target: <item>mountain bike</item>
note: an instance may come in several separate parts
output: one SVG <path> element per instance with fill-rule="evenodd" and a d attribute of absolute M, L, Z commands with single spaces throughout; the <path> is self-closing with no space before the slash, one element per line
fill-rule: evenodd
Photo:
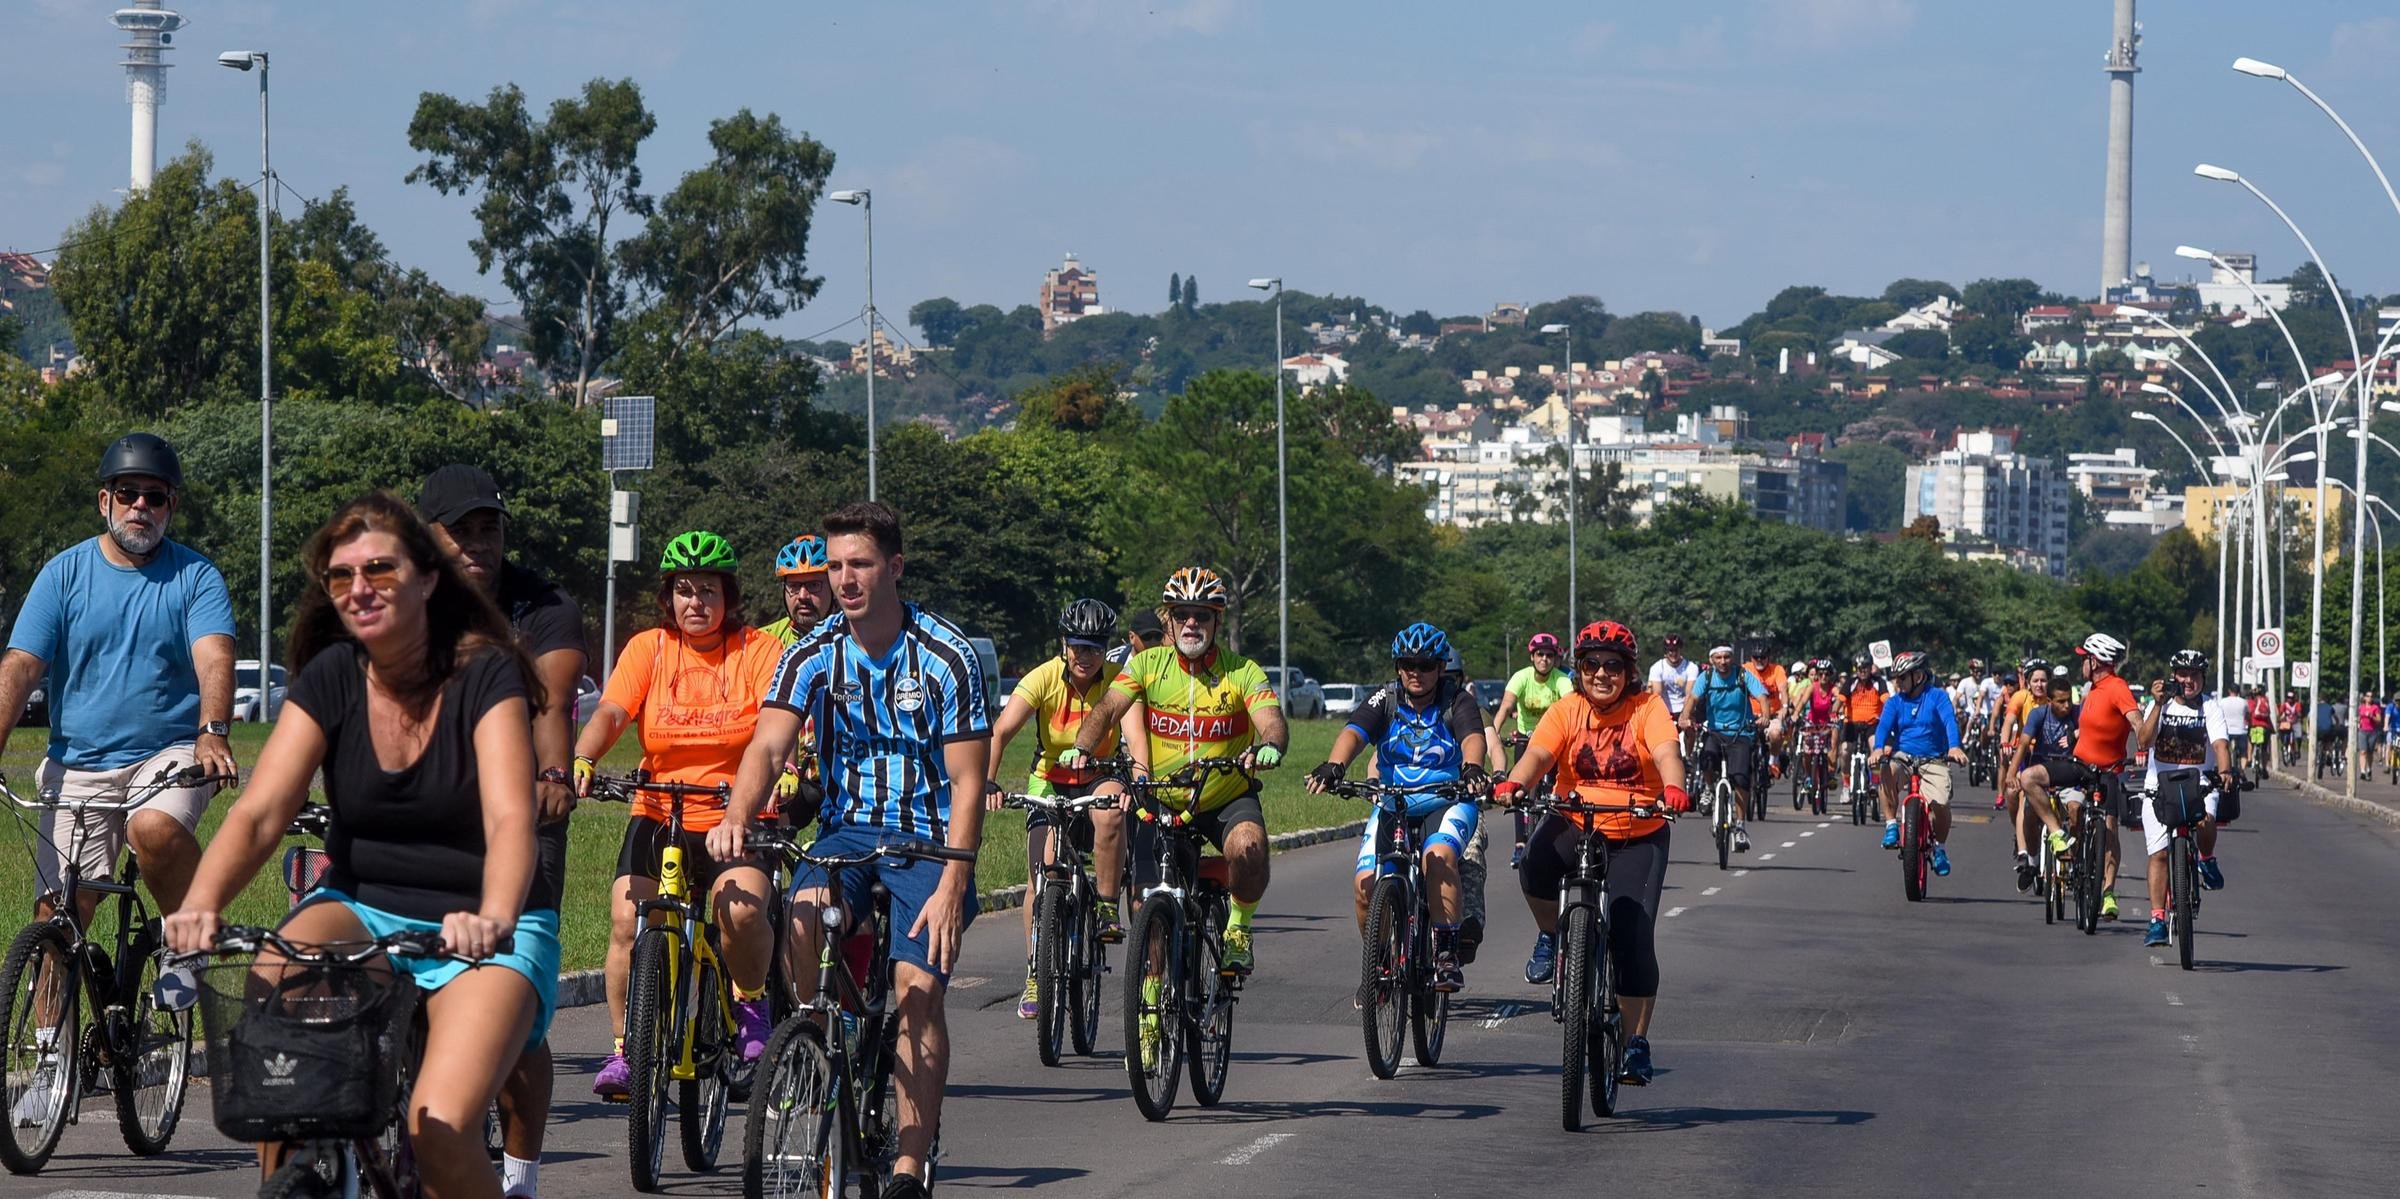
<path fill-rule="evenodd" d="M 1362 949 L 1358 994 L 1368 1065 L 1377 1079 L 1392 1079 L 1400 1065 L 1404 1024 L 1418 1064 L 1428 1067 L 1438 1065 L 1446 1034 L 1451 994 L 1434 989 L 1433 914 L 1422 859 L 1429 828 L 1438 825 L 1450 803 L 1480 803 L 1481 791 L 1464 783 L 1409 787 L 1375 782 L 1342 780 L 1325 785 L 1328 793 L 1371 803 L 1380 815 L 1374 851 L 1378 876 L 1371 891 Z M 1438 795 L 1445 804 L 1426 817 L 1412 820 L 1405 815 L 1410 798 Z"/>
<path fill-rule="evenodd" d="M 2194 954 L 2193 940 L 2200 899 L 2196 843 L 2192 832 L 2198 820 L 2191 814 L 2194 807 L 2205 815 L 2206 801 L 2214 796 L 2203 775 L 2182 785 L 2189 797 L 2182 811 L 2160 806 L 2160 791 L 2145 791 L 2142 801 L 2153 817 L 2169 825 L 2167 876 L 2169 942 L 2175 949 L 2179 967 L 2187 972 L 2193 968 Z M 2170 779 L 2161 777 L 2162 786 Z"/>
<path fill-rule="evenodd" d="M 730 787 L 652 781 L 638 771 L 630 776 L 596 775 L 590 786 L 592 798 L 631 804 L 643 792 L 667 797 L 669 810 L 658 875 L 658 895 L 639 904 L 638 917 L 645 927 L 637 934 L 627 978 L 624 1053 L 630 1076 L 627 1121 L 630 1176 L 637 1191 L 656 1191 L 663 1163 L 669 1082 L 674 1083 L 683 1161 L 695 1173 L 714 1170 L 721 1150 L 728 1104 L 735 1088 L 746 1081 L 737 1047 L 738 1027 L 709 894 L 692 889 L 683 844 L 686 799 L 696 795 L 727 799 Z"/>
<path fill-rule="evenodd" d="M 1923 798 L 1919 759 L 1904 753 L 1894 752 L 1887 760 L 1908 782 L 1901 806 L 1901 831 L 1898 854 L 1903 874 L 1904 894 L 1909 902 L 1920 902 L 1928 892 L 1932 840 L 1929 804 Z"/>
<path fill-rule="evenodd" d="M 66 814 L 69 832 L 61 854 L 60 894 L 53 915 L 22 927 L 0 961 L 0 1035 L 6 1038 L 5 1084 L 0 1091 L 0 1160 L 11 1173 L 30 1174 L 44 1169 L 68 1123 L 77 1122 L 85 1086 L 112 1091 L 121 1135 L 129 1151 L 145 1157 L 165 1152 L 181 1118 L 191 1062 L 191 1018 L 187 1007 L 161 1001 L 163 942 L 159 922 L 140 897 L 138 861 L 125 851 L 119 881 L 83 878 L 78 858 L 100 821 L 121 819 L 171 788 L 192 787 L 212 779 L 196 764 L 180 772 L 170 765 L 119 801 L 69 800 L 52 791 L 33 801 L 17 795 L 0 776 L 0 792 L 18 811 L 18 821 L 32 838 L 49 839 L 22 811 Z M 85 891 L 116 896 L 112 929 L 103 939 L 78 914 Z"/>
<path fill-rule="evenodd" d="M 375 1195 L 379 1199 L 415 1199 L 419 1192 L 417 1157 L 407 1129 L 408 1100 L 425 1042 L 425 1016 L 416 984 L 387 961 L 391 956 L 448 957 L 439 933 L 401 932 L 366 941 L 302 945 L 262 927 L 221 927 L 211 950 L 174 960 L 194 968 L 217 1128 L 233 1140 L 280 1145 L 280 1163 L 259 1188 L 262 1199 Z"/>
<path fill-rule="evenodd" d="M 762 1055 L 743 1133 L 743 1189 L 749 1199 L 880 1195 L 899 1153 L 900 1113 L 894 1073 L 900 1033 L 896 1008 L 889 894 L 879 880 L 871 886 L 867 912 L 843 911 L 843 873 L 889 858 L 933 865 L 975 861 L 974 852 L 923 841 L 890 841 L 851 855 L 817 854 L 786 831 L 754 825 L 746 836 L 762 852 L 824 870 L 830 900 L 823 912 L 815 994 L 777 1024 Z M 929 1189 L 938 1150 L 926 1162 Z"/>
<path fill-rule="evenodd" d="M 1107 944 L 1102 939 L 1096 885 L 1087 858 L 1090 810 L 1117 807 L 1125 798 L 1120 792 L 1074 798 L 1009 793 L 1001 802 L 1008 808 L 1049 812 L 1053 859 L 1041 867 L 1029 900 L 1033 909 L 1036 1053 L 1043 1066 L 1058 1066 L 1069 1043 L 1076 1054 L 1093 1054 L 1102 1018 L 1102 978 L 1110 972 Z M 1124 871 L 1120 869 L 1118 895 L 1124 895 Z"/>
<path fill-rule="evenodd" d="M 2070 874 L 2067 861 L 2056 852 L 2047 828 L 2037 817 L 2028 816 L 2033 821 L 2037 840 L 2035 894 L 2042 902 L 2045 925 L 2053 924 L 2065 918 Z M 2062 828 L 2067 827 L 2064 819 L 2066 802 L 2070 788 L 2060 788 L 2052 791 L 2046 802 L 2052 805 L 2053 812 L 2062 816 Z M 2026 803 L 2035 802 L 2028 795 Z"/>
<path fill-rule="evenodd" d="M 1619 1082 L 1628 1043 L 1608 941 L 1606 886 L 1610 849 L 1593 821 L 1586 823 L 1560 886 L 1556 970 L 1553 977 L 1552 1015 L 1563 1027 L 1560 1120 L 1565 1131 L 1580 1131 L 1587 1083 L 1592 1114 L 1611 1117 L 1616 1112 Z M 1616 814 L 1673 821 L 1674 815 L 1657 806 L 1594 805 L 1548 795 L 1525 801 L 1532 811 L 1571 817 Z"/>
<path fill-rule="evenodd" d="M 1147 888 L 1130 930 L 1124 998 L 1125 1060 L 1134 1100 L 1146 1120 L 1163 1121 L 1171 1109 L 1178 1086 L 1178 1069 L 1187 1057 L 1194 1096 L 1205 1107 L 1221 1101 L 1229 1069 L 1234 1012 L 1244 977 L 1223 961 L 1223 933 L 1230 905 L 1230 866 L 1222 856 L 1203 856 L 1204 837 L 1192 826 L 1190 806 L 1170 806 L 1166 796 L 1195 800 L 1209 774 L 1241 769 L 1235 759 L 1203 759 L 1190 762 L 1167 778 L 1128 780 L 1136 820 L 1154 829 L 1158 882 Z"/>
<path fill-rule="evenodd" d="M 1707 805 L 1718 867 L 1722 870 L 1729 870 L 1736 823 L 1739 818 L 1740 801 L 1725 771 L 1725 756 L 1718 735 L 1703 732 L 1698 739 L 1699 747 L 1693 768 L 1699 781 L 1692 793 Z"/>
<path fill-rule="evenodd" d="M 1869 764 L 1867 748 L 1855 745 L 1850 755 L 1846 789 L 1853 826 L 1865 826 L 1875 814 L 1877 779 Z"/>
<path fill-rule="evenodd" d="M 2068 832 L 2073 855 L 2065 867 L 2070 893 L 2076 908 L 2075 926 L 2088 935 L 2095 935 L 2100 919 L 2101 900 L 2104 888 L 2105 862 L 2110 835 L 2104 803 L 2082 788 L 2067 787 L 2058 789 L 2057 797 L 2061 802 L 2074 805 Z"/>
<path fill-rule="evenodd" d="M 1832 782 L 1830 751 L 1834 728 L 1829 725 L 1805 726 L 1799 733 L 1794 804 L 1796 810 L 1803 810 L 1820 817 L 1826 815 L 1828 803 L 1827 794 Z"/>

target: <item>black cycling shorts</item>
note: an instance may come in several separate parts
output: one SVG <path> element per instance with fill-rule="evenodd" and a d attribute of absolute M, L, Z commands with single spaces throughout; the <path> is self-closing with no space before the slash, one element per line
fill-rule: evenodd
<path fill-rule="evenodd" d="M 1222 807 L 1195 815 L 1191 826 L 1222 854 L 1232 828 L 1245 823 L 1257 825 L 1263 837 L 1266 825 L 1255 781 L 1249 792 Z M 1158 842 L 1161 831 L 1155 823 L 1137 819 L 1131 822 L 1130 854 L 1136 888 L 1145 888 L 1159 883 Z M 1186 861 L 1186 868 L 1196 870 L 1196 862 Z"/>
<path fill-rule="evenodd" d="M 2062 759 L 2048 759 L 2043 761 L 2053 791 L 2063 787 L 2076 787 L 2086 792 L 2086 802 L 2099 801 L 2103 813 L 2123 824 L 2127 815 L 2127 790 L 2122 772 L 2097 770 L 2078 759 L 2069 757 Z"/>
<path fill-rule="evenodd" d="M 638 877 L 656 881 L 659 877 L 662 852 L 669 839 L 667 824 L 639 815 L 629 818 L 621 845 L 615 877 Z M 685 828 L 680 837 L 689 889 L 695 894 L 711 891 L 716 879 L 727 867 L 711 857 L 706 847 L 706 833 Z M 732 865 L 754 867 L 772 874 L 772 863 L 765 854 L 751 852 Z"/>
<path fill-rule="evenodd" d="M 1654 940 L 1655 925 L 1668 862 L 1670 824 L 1640 837 L 1608 841 L 1606 897 L 1610 952 L 1621 996 L 1643 998 L 1656 996 L 1660 978 Z M 1532 831 L 1520 869 L 1520 887 L 1528 898 L 1556 901 L 1583 829 L 1553 814 L 1544 816 Z"/>
<path fill-rule="evenodd" d="M 1701 751 L 1703 755 L 1715 754 L 1721 762 L 1724 776 L 1739 791 L 1747 793 L 1753 782 L 1757 741 L 1753 735 L 1704 731 Z"/>

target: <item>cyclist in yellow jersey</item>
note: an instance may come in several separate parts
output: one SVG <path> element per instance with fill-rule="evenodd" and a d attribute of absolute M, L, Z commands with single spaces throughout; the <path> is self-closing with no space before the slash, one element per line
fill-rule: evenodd
<path fill-rule="evenodd" d="M 1246 974 L 1254 967 L 1251 921 L 1268 883 L 1267 836 L 1256 780 L 1248 772 L 1273 769 L 1281 762 L 1289 733 L 1280 703 L 1259 665 L 1216 642 L 1229 594 L 1218 574 L 1204 567 L 1185 567 L 1171 576 L 1162 593 L 1169 643 L 1132 656 L 1114 681 L 1108 694 L 1085 720 L 1060 764 L 1073 768 L 1084 765 L 1104 736 L 1129 713 L 1146 732 L 1150 771 L 1167 776 L 1194 760 L 1232 759 L 1246 772 L 1211 774 L 1192 805 L 1193 825 L 1225 855 L 1230 873 L 1231 911 L 1224 937 L 1225 966 Z M 1146 885 L 1156 866 L 1142 845 L 1149 827 L 1134 831 L 1137 885 Z"/>
<path fill-rule="evenodd" d="M 775 565 L 776 574 L 781 584 L 788 616 L 761 627 L 760 632 L 788 647 L 832 613 L 834 605 L 823 538 L 813 534 L 803 534 L 794 538 L 778 552 Z"/>
<path fill-rule="evenodd" d="M 1491 723 L 1516 735 L 1529 738 L 1550 706 L 1574 691 L 1574 682 L 1568 672 L 1558 669 L 1563 651 L 1556 636 L 1545 632 L 1533 634 L 1526 647 L 1531 665 L 1516 672 L 1509 680 Z M 1524 812 L 1514 813 L 1515 843 L 1511 861 L 1512 868 L 1520 864 L 1525 851 L 1529 822 Z"/>
<path fill-rule="evenodd" d="M 1036 732 L 1036 755 L 1026 789 L 1029 794 L 1071 798 L 1124 794 L 1123 784 L 1088 770 L 1070 770 L 1057 763 L 1061 752 L 1072 747 L 1083 723 L 1108 692 L 1113 676 L 1104 657 L 1118 621 L 1114 610 L 1095 598 L 1070 602 L 1059 617 L 1060 653 L 1023 677 L 994 722 L 992 760 L 997 774 L 1009 742 L 1030 723 Z M 1123 811 L 1116 805 L 1077 814 L 1072 836 L 1092 857 L 1101 941 L 1113 944 L 1123 938 L 1117 907 L 1123 860 Z M 1032 901 L 1040 870 L 1051 862 L 1054 820 L 1050 812 L 1029 808 L 1026 814 L 1028 882 L 1023 910 L 1027 953 L 1027 983 L 1017 1012 L 1021 1019 L 1038 1017 L 1033 961 Z M 1104 756 L 1114 750 L 1120 738 L 1118 729 L 1104 730 L 1095 748 Z M 996 784 L 990 792 L 996 801 L 1000 793 Z"/>

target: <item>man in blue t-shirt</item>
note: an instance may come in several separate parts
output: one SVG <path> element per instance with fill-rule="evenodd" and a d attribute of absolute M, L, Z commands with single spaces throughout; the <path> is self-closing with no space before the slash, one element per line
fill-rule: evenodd
<path fill-rule="evenodd" d="M 117 440 L 102 455 L 97 503 L 106 530 L 47 561 L 26 591 L 0 662 L 0 742 L 14 727 L 35 684 L 48 672 L 49 739 L 35 783 L 67 800 L 122 802 L 164 770 L 195 765 L 229 780 L 237 770 L 228 742 L 234 687 L 234 621 L 224 580 L 212 561 L 166 536 L 183 480 L 175 450 L 155 435 L 137 432 Z M 107 878 L 128 841 L 163 916 L 179 908 L 200 854 L 194 830 L 218 784 L 167 789 L 127 816 L 87 814 L 80 839 L 70 833 L 71 819 L 56 811 L 45 817 L 44 842 L 37 850 L 37 912 L 46 917 L 62 884 L 63 854 L 73 849 L 83 879 Z M 99 895 L 84 891 L 80 905 L 87 922 Z"/>
<path fill-rule="evenodd" d="M 1756 676 L 1738 666 L 1732 647 L 1720 644 L 1710 650 L 1707 667 L 1700 672 L 1682 716 L 1684 726 L 1704 732 L 1700 757 L 1716 757 L 1723 762 L 1724 777 L 1732 785 L 1737 800 L 1733 852 L 1746 853 L 1750 847 L 1743 815 L 1749 808 L 1749 790 L 1761 780 L 1754 779 L 1761 720 L 1753 702 L 1767 698 L 1766 688 Z"/>
<path fill-rule="evenodd" d="M 846 505 L 825 518 L 828 572 L 839 610 L 786 650 L 764 699 L 723 821 L 708 834 L 708 851 L 720 862 L 740 859 L 747 822 L 761 810 L 806 721 L 813 721 L 823 784 L 817 853 L 855 855 L 887 842 L 932 841 L 971 854 L 979 846 L 990 748 L 982 668 L 972 644 L 955 625 L 898 598 L 903 559 L 898 515 L 873 501 Z M 880 880 L 890 897 L 890 940 L 898 1004 L 900 1132 L 890 1195 L 904 1193 L 907 1179 L 921 1185 L 939 1116 L 950 1050 L 943 997 L 964 931 L 976 913 L 972 859 L 942 863 L 887 857 L 845 872 L 840 907 L 849 914 L 870 911 L 870 887 Z M 796 962 L 819 958 L 820 914 L 832 900 L 825 870 L 802 863 L 793 873 L 790 934 Z M 814 997 L 815 972 L 792 973 L 804 1000 Z"/>
<path fill-rule="evenodd" d="M 1929 808 L 1933 844 L 1929 862 L 1935 874 L 1945 876 L 1951 871 L 1945 844 L 1950 825 L 1951 765 L 1966 765 L 1956 708 L 1947 690 L 1932 686 L 1927 656 L 1918 650 L 1898 654 L 1891 669 L 1895 691 L 1886 703 L 1873 735 L 1871 762 L 1878 763 L 1897 752 L 1915 760 L 1922 796 Z M 1898 814 L 1903 783 L 1899 771 L 1885 771 L 1882 782 L 1882 804 L 1886 822 L 1883 848 L 1897 848 L 1900 836 Z"/>

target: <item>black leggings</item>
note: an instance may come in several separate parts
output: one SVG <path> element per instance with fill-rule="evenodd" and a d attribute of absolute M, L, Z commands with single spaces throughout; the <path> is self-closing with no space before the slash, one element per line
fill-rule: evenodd
<path fill-rule="evenodd" d="M 1657 995 L 1660 976 L 1654 941 L 1656 915 L 1663 891 L 1671 826 L 1663 826 L 1648 834 L 1627 840 L 1610 840 L 1606 896 L 1610 954 L 1620 996 L 1646 999 Z M 1561 882 L 1571 867 L 1580 828 L 1551 814 L 1534 827 L 1520 871 L 1520 885 L 1527 897 L 1556 900 Z"/>

